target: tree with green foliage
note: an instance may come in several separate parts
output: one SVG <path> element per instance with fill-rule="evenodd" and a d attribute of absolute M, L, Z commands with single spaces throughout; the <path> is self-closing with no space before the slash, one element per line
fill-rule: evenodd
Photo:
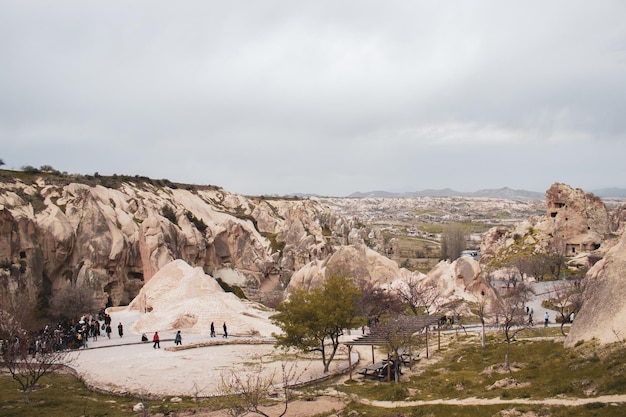
<path fill-rule="evenodd" d="M 345 329 L 354 327 L 357 319 L 357 302 L 361 296 L 360 290 L 352 278 L 342 273 L 333 273 L 325 279 L 322 287 L 315 288 L 311 290 L 300 288 L 291 293 L 289 300 L 281 303 L 276 307 L 277 313 L 270 317 L 273 323 L 280 327 L 284 333 L 275 335 L 277 341 L 277 345 L 285 348 L 294 347 L 305 352 L 312 352 L 317 351 L 321 353 L 325 373 L 329 371 L 329 366 L 335 355 L 339 345 L 339 339 Z"/>

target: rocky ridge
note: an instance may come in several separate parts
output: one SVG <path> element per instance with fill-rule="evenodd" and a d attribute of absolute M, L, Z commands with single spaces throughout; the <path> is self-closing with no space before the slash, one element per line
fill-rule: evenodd
<path fill-rule="evenodd" d="M 141 177 L 70 177 L 40 174 L 28 175 L 4 171 L 0 183 L 0 292 L 34 303 L 69 285 L 87 286 L 92 289 L 102 307 L 129 303 L 161 268 L 177 258 L 230 284 L 242 287 L 251 297 L 260 299 L 273 291 L 281 293 L 288 284 L 293 273 L 312 261 L 325 259 L 339 245 L 368 242 L 369 246 L 376 248 L 379 237 L 372 229 L 339 215 L 316 199 L 285 199 L 241 196 L 213 186 L 203 187 L 178 185 L 164 180 L 156 181 Z"/>

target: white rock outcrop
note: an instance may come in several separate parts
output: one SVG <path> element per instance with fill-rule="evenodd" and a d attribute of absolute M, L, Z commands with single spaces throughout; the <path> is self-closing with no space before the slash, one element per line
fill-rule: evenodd
<path fill-rule="evenodd" d="M 279 333 L 281 329 L 271 324 L 269 317 L 272 313 L 258 304 L 239 299 L 234 293 L 224 292 L 215 279 L 204 273 L 200 267 L 193 268 L 181 260 L 176 260 L 162 267 L 143 288 L 127 308 L 143 313 L 133 326 L 133 330 L 138 333 L 151 333 L 155 331 L 170 331 L 182 330 L 186 333 L 209 334 L 211 322 L 221 335 L 223 322 L 227 324 L 229 334 L 241 336 L 269 336 L 273 333 Z"/>

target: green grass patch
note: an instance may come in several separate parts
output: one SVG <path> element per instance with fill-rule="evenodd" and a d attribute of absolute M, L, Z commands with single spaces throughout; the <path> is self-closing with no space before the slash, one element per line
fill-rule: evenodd
<path fill-rule="evenodd" d="M 490 336 L 484 350 L 474 338 L 456 339 L 445 349 L 432 354 L 441 356 L 439 361 L 410 376 L 402 376 L 400 384 L 410 392 L 409 400 L 447 399 L 476 397 L 480 398 L 531 399 L 543 399 L 561 396 L 585 398 L 599 395 L 626 394 L 626 349 L 620 344 L 600 347 L 593 344 L 583 344 L 571 349 L 563 347 L 562 339 L 547 340 L 536 337 L 520 339 L 509 345 L 510 372 L 503 368 L 507 347 L 499 332 Z M 339 385 L 339 389 L 371 400 L 380 400 L 387 396 L 383 389 L 387 383 L 357 378 L 358 383 L 349 385 Z M 555 329 L 539 329 L 528 334 L 535 336 L 550 332 Z"/>
<path fill-rule="evenodd" d="M 8 375 L 4 374 L 0 376 L 0 417 L 8 416 L 35 417 L 45 416 L 50 417 L 85 416 L 93 417 L 104 416 L 108 417 L 137 416 L 137 413 L 132 411 L 134 405 L 140 402 L 140 399 L 132 396 L 117 396 L 95 392 L 90 390 L 77 378 L 67 375 L 53 374 L 43 377 L 30 396 L 30 402 L 26 405 L 22 392 L 17 384 Z M 181 402 L 171 402 L 169 396 L 161 399 L 152 399 L 146 400 L 148 414 L 174 412 L 196 408 L 211 409 L 218 409 L 221 405 L 220 398 L 210 398 L 194 401 L 190 398 L 183 396 Z"/>
<path fill-rule="evenodd" d="M 521 416 L 530 415 L 550 417 L 584 417 L 593 416 L 614 417 L 623 416 L 626 411 L 626 405 L 610 405 L 599 403 L 594 403 L 579 407 L 564 407 L 517 404 L 491 405 L 464 405 L 460 406 L 450 405 L 426 405 L 409 407 L 387 408 L 369 406 L 357 403 L 350 403 L 342 415 L 348 415 L 374 417 L 436 417 L 440 416 L 453 417 L 498 417 L 507 415 L 512 416 Z"/>

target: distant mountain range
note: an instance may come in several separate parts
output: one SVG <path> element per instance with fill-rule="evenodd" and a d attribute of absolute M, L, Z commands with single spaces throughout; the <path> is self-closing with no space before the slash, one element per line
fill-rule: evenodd
<path fill-rule="evenodd" d="M 449 188 L 441 189 L 429 189 L 420 191 L 396 193 L 384 191 L 358 192 L 353 193 L 348 196 L 350 198 L 365 198 L 369 197 L 388 198 L 432 197 L 472 197 L 495 198 L 519 200 L 545 200 L 545 193 L 532 191 L 511 189 L 507 187 L 496 189 L 485 189 L 473 192 L 461 192 L 453 190 Z M 605 188 L 591 191 L 595 195 L 602 198 L 617 197 L 626 197 L 626 189 L 616 188 Z"/>

